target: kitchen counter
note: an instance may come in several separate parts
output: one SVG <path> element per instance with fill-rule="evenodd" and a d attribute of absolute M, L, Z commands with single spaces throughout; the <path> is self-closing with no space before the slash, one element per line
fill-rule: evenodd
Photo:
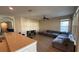
<path fill-rule="evenodd" d="M 7 32 L 9 33 L 4 33 L 7 46 L 8 50 L 8 51 L 13 52 L 15 51 L 18 52 L 16 51 L 21 52 L 25 52 L 25 51 L 29 52 L 33 51 L 31 52 L 36 52 L 36 43 L 38 43 L 34 40 L 30 38 L 24 36 L 20 34 L 13 32 Z"/>

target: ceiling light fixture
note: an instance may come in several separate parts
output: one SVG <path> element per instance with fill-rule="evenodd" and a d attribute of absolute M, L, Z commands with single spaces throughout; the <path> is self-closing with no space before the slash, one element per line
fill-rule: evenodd
<path fill-rule="evenodd" d="M 14 10 L 13 7 L 9 7 L 10 10 Z"/>

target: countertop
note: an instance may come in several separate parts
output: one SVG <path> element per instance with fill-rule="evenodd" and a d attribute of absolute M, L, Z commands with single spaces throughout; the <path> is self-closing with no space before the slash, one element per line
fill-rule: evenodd
<path fill-rule="evenodd" d="M 12 52 L 15 51 L 29 45 L 33 43 L 33 42 L 37 42 L 36 41 L 32 39 L 22 35 L 14 32 L 7 32 L 9 33 L 4 33 L 6 41 L 7 47 L 11 53 Z"/>

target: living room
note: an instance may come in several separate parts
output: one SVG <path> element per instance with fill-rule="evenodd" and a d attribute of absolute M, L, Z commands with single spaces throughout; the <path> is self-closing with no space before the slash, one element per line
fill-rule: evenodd
<path fill-rule="evenodd" d="M 5 7 L 0 6 L 0 23 L 3 22 L 7 22 L 9 26 L 8 27 L 9 31 L 19 33 L 17 34 L 22 34 L 23 36 L 28 37 L 37 41 L 37 51 L 40 52 L 64 52 L 62 51 L 67 52 L 73 52 L 78 51 L 77 42 L 76 42 L 78 38 L 78 21 L 79 7 L 75 6 L 37 6 L 39 7 L 35 6 L 12 6 L 14 7 L 8 6 L 3 6 Z M 61 37 L 59 38 L 60 35 L 64 37 L 65 35 L 68 37 L 66 37 L 64 42 L 64 39 L 60 39 Z M 71 36 L 74 35 L 73 39 L 72 37 L 70 37 Z M 77 38 L 74 39 L 74 37 L 75 37 Z M 69 40 L 69 36 L 70 38 Z M 63 43 L 60 43 L 61 42 Z"/>

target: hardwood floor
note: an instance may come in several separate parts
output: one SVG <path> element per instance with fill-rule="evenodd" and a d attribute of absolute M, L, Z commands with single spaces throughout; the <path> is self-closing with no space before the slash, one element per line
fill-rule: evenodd
<path fill-rule="evenodd" d="M 0 40 L 2 40 L 2 42 L 0 42 L 0 52 L 8 52 L 9 51 L 8 48 L 5 38 L 1 39 Z"/>
<path fill-rule="evenodd" d="M 37 40 L 38 44 L 37 42 L 37 51 L 40 52 L 61 52 L 61 51 L 53 47 L 52 46 L 52 42 L 53 38 L 48 37 L 41 35 L 36 35 L 33 39 Z M 4 38 L 2 43 L 0 43 L 0 52 L 4 52 L 2 51 L 7 52 L 8 52 L 8 49 L 6 44 L 7 44 Z"/>
<path fill-rule="evenodd" d="M 53 38 L 48 37 L 41 35 L 36 35 L 33 39 L 37 40 L 38 44 L 37 42 L 37 51 L 40 52 L 61 52 L 61 51 L 53 47 L 52 46 L 52 42 Z"/>

